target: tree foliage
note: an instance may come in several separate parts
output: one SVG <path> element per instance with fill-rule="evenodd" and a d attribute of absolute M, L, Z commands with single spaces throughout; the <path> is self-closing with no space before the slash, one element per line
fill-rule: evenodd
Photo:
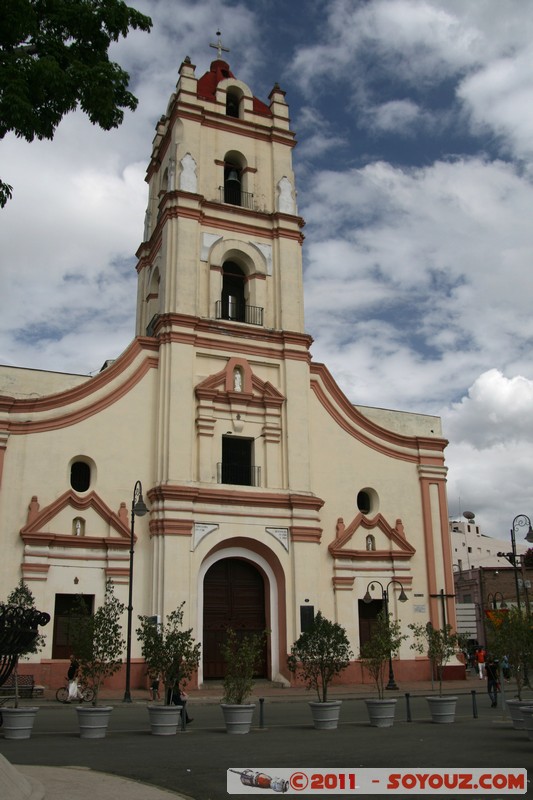
<path fill-rule="evenodd" d="M 19 700 L 18 659 L 40 652 L 44 646 L 46 637 L 38 631 L 38 624 L 47 624 L 38 617 L 50 618 L 48 614 L 42 615 L 37 611 L 33 594 L 21 578 L 19 583 L 9 594 L 6 603 L 0 603 L 1 616 L 4 620 L 9 619 L 8 626 L 14 626 L 18 649 L 13 668 L 15 696 L 15 707 L 18 707 Z"/>
<path fill-rule="evenodd" d="M 7 606 L 15 606 L 26 609 L 36 610 L 35 599 L 33 594 L 29 587 L 21 579 L 18 585 L 12 590 L 8 596 L 7 601 Z M 44 647 L 46 636 L 42 634 L 38 633 L 28 647 L 25 652 L 19 654 L 23 657 L 39 653 Z"/>
<path fill-rule="evenodd" d="M 35 138 L 51 140 L 63 116 L 79 106 L 87 115 L 92 123 L 106 130 L 120 126 L 124 116 L 124 109 L 135 110 L 138 101 L 128 89 L 129 74 L 109 58 L 109 47 L 121 37 L 126 37 L 131 29 L 151 30 L 152 20 L 120 0 L 3 0 L 0 9 L 0 140 L 10 131 L 30 142 Z M 11 194 L 11 186 L 0 183 L 0 206 L 4 206 Z"/>
<path fill-rule="evenodd" d="M 104 680 L 115 673 L 122 665 L 121 657 L 126 643 L 122 635 L 121 617 L 126 607 L 115 597 L 112 584 L 109 580 L 106 586 L 104 602 L 91 616 L 82 595 L 77 596 L 70 627 L 71 634 L 70 641 L 74 655 L 79 662 L 79 669 L 82 678 L 94 691 L 93 705 L 97 706 L 99 691 Z"/>
<path fill-rule="evenodd" d="M 172 689 L 176 683 L 180 686 L 183 681 L 188 681 L 200 662 L 200 644 L 196 643 L 192 635 L 192 629 L 183 629 L 184 602 L 168 615 L 165 623 L 157 625 L 148 617 L 139 615 L 140 627 L 135 631 L 142 647 L 142 654 L 145 659 L 149 675 L 152 680 L 158 678 L 164 683 L 165 688 L 163 703 L 171 703 Z"/>
<path fill-rule="evenodd" d="M 408 637 L 401 633 L 400 623 L 392 620 L 392 615 L 387 615 L 383 609 L 378 615 L 372 629 L 370 639 L 363 644 L 360 651 L 360 657 L 363 667 L 367 669 L 375 683 L 379 699 L 384 699 L 384 680 L 385 672 L 389 659 L 397 656 L 402 643 Z"/>
<path fill-rule="evenodd" d="M 442 695 L 443 668 L 453 656 L 466 647 L 466 637 L 453 631 L 449 624 L 437 630 L 429 621 L 426 625 L 420 624 L 411 624 L 407 627 L 414 633 L 415 641 L 411 644 L 411 648 L 422 654 L 425 653 L 431 662 L 433 671 L 437 676 L 439 683 L 439 695 Z"/>
<path fill-rule="evenodd" d="M 240 705 L 246 702 L 252 691 L 254 674 L 259 666 L 264 647 L 266 632 L 262 634 L 250 634 L 239 636 L 231 627 L 226 630 L 226 638 L 221 647 L 221 652 L 226 664 L 226 669 L 224 679 L 224 691 L 223 702 L 229 704 Z"/>
<path fill-rule="evenodd" d="M 522 691 L 527 678 L 528 670 L 533 667 L 533 631 L 532 620 L 527 612 L 517 607 L 495 611 L 487 621 L 488 644 L 492 654 L 501 661 L 504 656 L 508 657 L 510 671 L 516 681 L 518 699 L 522 700 Z"/>
<path fill-rule="evenodd" d="M 339 624 L 328 621 L 319 610 L 315 617 L 312 627 L 301 635 L 291 648 L 291 653 L 288 658 L 288 668 L 305 682 L 307 688 L 316 690 L 319 702 L 327 702 L 328 688 L 333 678 L 347 668 L 353 655 L 345 629 Z"/>

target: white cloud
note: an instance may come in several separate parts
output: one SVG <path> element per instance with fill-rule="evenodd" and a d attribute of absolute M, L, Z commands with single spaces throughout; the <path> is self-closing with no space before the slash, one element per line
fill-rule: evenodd
<path fill-rule="evenodd" d="M 369 126 L 374 130 L 382 132 L 387 131 L 391 131 L 398 135 L 407 134 L 413 131 L 415 124 L 418 129 L 427 122 L 431 118 L 423 112 L 418 104 L 409 99 L 403 100 L 395 100 L 380 104 L 369 109 L 367 113 L 370 120 Z"/>

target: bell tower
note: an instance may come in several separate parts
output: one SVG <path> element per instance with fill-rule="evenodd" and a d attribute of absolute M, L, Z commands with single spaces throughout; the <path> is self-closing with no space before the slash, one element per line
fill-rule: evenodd
<path fill-rule="evenodd" d="M 304 332 L 301 247 L 303 222 L 297 213 L 292 153 L 295 140 L 289 126 L 289 114 L 283 91 L 276 84 L 269 95 L 269 106 L 257 99 L 246 84 L 236 78 L 221 56 L 224 49 L 218 39 L 216 60 L 211 63 L 210 70 L 198 80 L 189 58 L 181 64 L 179 80 L 166 110 L 157 125 L 147 177 L 149 196 L 143 243 L 138 252 L 138 294 L 136 335 L 160 335 L 174 315 L 253 326 L 255 330 Z M 172 318 L 172 327 L 176 328 L 177 318 Z"/>
<path fill-rule="evenodd" d="M 310 337 L 304 333 L 302 263 L 303 221 L 297 212 L 292 153 L 295 142 L 284 92 L 275 84 L 267 104 L 255 97 L 249 87 L 235 76 L 223 58 L 220 38 L 209 71 L 198 79 L 189 57 L 181 64 L 178 83 L 157 126 L 147 176 L 149 195 L 143 242 L 138 252 L 137 336 L 156 339 L 159 351 L 159 412 L 156 445 L 156 484 L 216 486 L 216 492 L 228 491 L 219 484 L 236 484 L 265 489 L 309 491 L 308 420 Z"/>

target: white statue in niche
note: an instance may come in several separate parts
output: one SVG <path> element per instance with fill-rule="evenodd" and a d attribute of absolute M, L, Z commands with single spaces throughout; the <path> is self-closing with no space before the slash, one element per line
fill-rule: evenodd
<path fill-rule="evenodd" d="M 169 159 L 168 176 L 168 191 L 174 191 L 176 187 L 175 186 L 175 182 L 176 164 L 175 159 Z"/>
<path fill-rule="evenodd" d="M 236 368 L 234 371 L 234 385 L 233 387 L 235 392 L 242 392 L 242 373 L 240 368 Z"/>
<path fill-rule="evenodd" d="M 179 186 L 180 190 L 196 193 L 197 191 L 197 186 L 196 163 L 190 153 L 187 153 L 180 162 L 181 166 L 181 170 Z"/>
<path fill-rule="evenodd" d="M 278 208 L 279 212 L 293 214 L 295 213 L 295 206 L 293 198 L 292 185 L 288 178 L 285 176 L 278 182 Z"/>
<path fill-rule="evenodd" d="M 366 550 L 369 551 L 375 551 L 376 547 L 375 543 L 375 539 L 373 535 L 369 534 L 366 538 Z"/>
<path fill-rule="evenodd" d="M 78 517 L 73 520 L 73 532 L 75 536 L 82 536 L 84 533 L 84 521 L 80 518 Z"/>

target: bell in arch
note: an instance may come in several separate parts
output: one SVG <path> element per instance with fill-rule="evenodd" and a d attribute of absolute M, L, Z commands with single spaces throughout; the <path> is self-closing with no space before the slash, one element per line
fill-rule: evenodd
<path fill-rule="evenodd" d="M 238 171 L 235 167 L 231 167 L 228 172 L 226 183 L 236 188 L 240 187 L 240 182 L 241 184 L 240 177 Z"/>

